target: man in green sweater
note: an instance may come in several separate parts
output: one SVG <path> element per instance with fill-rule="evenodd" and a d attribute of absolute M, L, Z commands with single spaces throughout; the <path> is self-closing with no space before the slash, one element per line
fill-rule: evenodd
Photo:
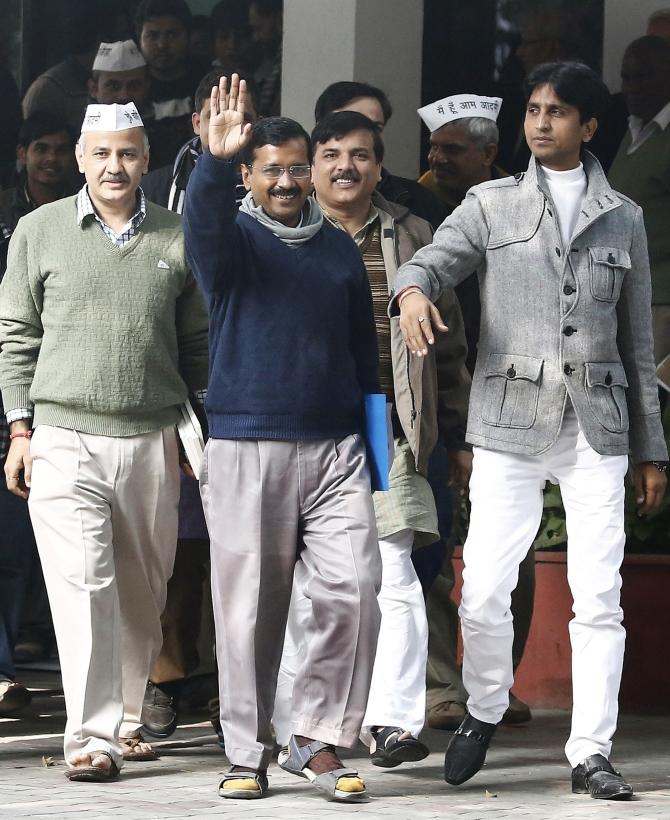
<path fill-rule="evenodd" d="M 28 500 L 55 625 L 68 718 L 63 741 L 69 779 L 101 781 L 116 777 L 124 759 L 155 759 L 155 752 L 140 739 L 140 714 L 149 668 L 161 645 L 160 617 L 173 564 L 177 535 L 178 449 L 174 425 L 189 391 L 207 386 L 207 321 L 203 302 L 186 261 L 179 217 L 146 201 L 138 183 L 148 164 L 148 145 L 135 105 L 93 105 L 87 109 L 76 156 L 87 183 L 77 195 L 43 207 L 21 219 L 11 240 L 7 272 L 0 288 L 0 385 L 12 441 L 5 468 L 8 489 Z"/>
<path fill-rule="evenodd" d="M 622 89 L 629 112 L 629 130 L 622 142 L 608 175 L 611 186 L 629 197 L 642 207 L 647 235 L 652 283 L 652 312 L 655 359 L 657 363 L 670 354 L 670 233 L 667 228 L 670 210 L 670 43 L 660 37 L 647 35 L 632 42 L 625 51 L 621 68 Z"/>

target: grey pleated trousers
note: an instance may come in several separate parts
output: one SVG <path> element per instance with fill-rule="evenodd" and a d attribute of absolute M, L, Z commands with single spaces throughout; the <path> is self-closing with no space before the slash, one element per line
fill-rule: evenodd
<path fill-rule="evenodd" d="M 377 597 L 381 580 L 381 566 L 364 444 L 359 436 L 353 434 L 341 440 L 287 441 L 209 439 L 201 479 L 201 491 L 211 542 L 212 590 L 217 638 L 221 719 L 228 759 L 235 765 L 266 769 L 273 747 L 271 719 L 294 573 L 300 575 L 300 585 L 311 602 L 312 616 L 306 627 L 306 652 L 295 681 L 293 697 L 293 733 L 330 743 L 351 747 L 357 742 L 368 696 L 380 619 Z"/>

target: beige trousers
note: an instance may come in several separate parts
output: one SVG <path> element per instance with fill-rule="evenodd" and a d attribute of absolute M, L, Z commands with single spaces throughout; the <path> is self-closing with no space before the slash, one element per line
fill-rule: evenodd
<path fill-rule="evenodd" d="M 271 721 L 294 575 L 311 606 L 304 628 L 305 651 L 297 670 L 292 697 L 292 733 L 337 745 L 352 746 L 357 742 L 366 706 L 375 655 L 380 618 L 377 596 L 381 580 L 381 565 L 364 443 L 353 434 L 341 440 L 304 441 L 208 440 L 201 480 L 201 490 L 211 543 L 212 585 L 219 673 L 220 713 L 228 760 L 235 765 L 266 769 L 274 746 Z"/>
<path fill-rule="evenodd" d="M 659 364 L 666 356 L 670 354 L 670 305 L 652 305 L 652 320 L 655 362 Z"/>
<path fill-rule="evenodd" d="M 118 737 L 139 733 L 142 702 L 150 666 L 160 649 L 162 638 L 160 616 L 165 604 L 167 582 L 172 570 L 176 545 L 179 489 L 177 442 L 173 427 L 138 436 L 120 438 L 83 434 L 67 429 L 40 425 L 31 440 L 33 467 L 29 506 L 54 621 L 67 711 L 64 745 L 66 762 L 81 753 L 106 750 L 120 767 L 122 760 Z"/>

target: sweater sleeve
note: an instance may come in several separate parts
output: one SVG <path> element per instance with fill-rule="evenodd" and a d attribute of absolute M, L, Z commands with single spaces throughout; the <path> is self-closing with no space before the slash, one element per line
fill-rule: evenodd
<path fill-rule="evenodd" d="M 179 356 L 179 367 L 181 375 L 191 392 L 207 389 L 208 379 L 208 317 L 202 294 L 193 276 L 189 271 L 184 289 L 178 298 L 176 308 L 176 321 Z"/>
<path fill-rule="evenodd" d="M 377 335 L 374 317 L 372 296 L 367 273 L 358 251 L 356 262 L 358 270 L 355 292 L 353 296 L 351 330 L 351 346 L 356 364 L 358 381 L 363 393 L 379 393 L 380 389 L 378 377 L 378 356 Z"/>
<path fill-rule="evenodd" d="M 29 395 L 42 342 L 43 330 L 41 315 L 43 302 L 43 284 L 31 258 L 29 236 L 25 220 L 20 220 L 10 242 L 7 270 L 0 286 L 0 384 L 5 412 L 31 406 Z"/>
<path fill-rule="evenodd" d="M 208 299 L 228 286 L 231 277 L 236 249 L 236 234 L 235 221 L 238 211 L 235 199 L 236 172 L 234 163 L 217 159 L 205 151 L 198 160 L 187 185 L 183 222 L 187 256 L 198 283 Z"/>

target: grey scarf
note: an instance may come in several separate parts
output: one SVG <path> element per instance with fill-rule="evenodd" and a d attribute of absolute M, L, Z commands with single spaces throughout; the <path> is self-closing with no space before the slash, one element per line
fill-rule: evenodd
<path fill-rule="evenodd" d="M 296 248 L 304 244 L 317 234 L 323 223 L 323 214 L 316 200 L 311 196 L 307 198 L 302 214 L 302 220 L 298 227 L 291 228 L 273 219 L 260 207 L 255 204 L 251 191 L 245 197 L 240 205 L 240 210 L 255 219 L 291 248 Z"/>

